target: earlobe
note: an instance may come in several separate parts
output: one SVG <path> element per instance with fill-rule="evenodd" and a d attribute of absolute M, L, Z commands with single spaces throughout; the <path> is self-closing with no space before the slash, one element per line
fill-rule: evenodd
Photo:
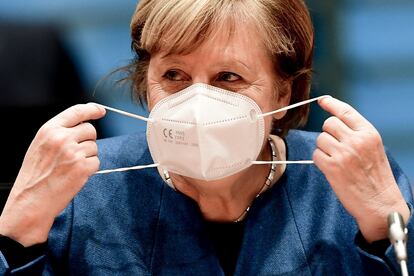
<path fill-rule="evenodd" d="M 147 87 L 146 96 L 147 108 L 149 112 L 152 110 L 152 107 L 149 94 L 148 92 L 148 88 Z"/>
<path fill-rule="evenodd" d="M 287 111 L 283 111 L 285 112 L 280 112 L 274 115 L 273 114 L 273 119 L 276 120 L 280 120 L 286 115 Z"/>

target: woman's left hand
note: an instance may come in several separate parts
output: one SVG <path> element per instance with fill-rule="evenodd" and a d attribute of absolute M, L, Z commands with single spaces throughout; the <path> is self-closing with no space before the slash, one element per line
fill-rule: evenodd
<path fill-rule="evenodd" d="M 365 118 L 349 105 L 334 98 L 324 98 L 318 101 L 322 108 L 333 115 L 325 121 L 322 132 L 317 140 L 317 148 L 312 156 L 317 167 L 323 172 L 335 193 L 345 208 L 356 220 L 363 235 L 368 242 L 384 239 L 388 236 L 387 217 L 390 212 L 397 211 L 402 215 L 405 221 L 409 219 L 410 212 L 394 178 L 384 148 L 380 134 Z"/>

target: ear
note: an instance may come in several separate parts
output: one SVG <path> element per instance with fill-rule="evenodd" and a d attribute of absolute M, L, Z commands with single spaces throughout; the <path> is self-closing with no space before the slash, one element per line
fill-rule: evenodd
<path fill-rule="evenodd" d="M 147 84 L 146 93 L 146 104 L 148 112 L 150 112 L 152 109 L 152 107 L 150 103 L 151 103 L 150 100 L 148 85 Z"/>
<path fill-rule="evenodd" d="M 290 80 L 285 80 L 280 83 L 279 84 L 276 92 L 276 99 L 275 110 L 278 109 L 282 108 L 289 105 L 290 103 L 292 87 L 292 81 Z M 283 118 L 286 115 L 287 111 L 277 113 L 273 115 L 274 120 L 279 120 Z"/>

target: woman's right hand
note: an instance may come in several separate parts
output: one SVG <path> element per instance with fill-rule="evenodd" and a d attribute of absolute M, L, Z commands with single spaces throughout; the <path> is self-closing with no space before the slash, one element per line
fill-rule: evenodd
<path fill-rule="evenodd" d="M 26 154 L 21 168 L 12 189 L 0 219 L 0 233 L 13 239 L 27 247 L 47 240 L 48 234 L 55 218 L 69 203 L 82 188 L 90 176 L 94 174 L 99 168 L 99 160 L 97 156 L 96 129 L 89 123 L 84 122 L 100 118 L 105 115 L 105 109 L 95 104 L 90 103 L 72 106 L 45 123 L 37 133 Z"/>

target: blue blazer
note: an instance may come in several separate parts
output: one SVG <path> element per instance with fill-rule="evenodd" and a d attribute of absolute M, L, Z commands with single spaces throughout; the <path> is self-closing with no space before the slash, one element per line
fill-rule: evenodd
<path fill-rule="evenodd" d="M 56 220 L 49 237 L 47 254 L 13 271 L 8 270 L 7 261 L 0 257 L 0 273 L 26 272 L 31 275 L 224 275 L 207 235 L 204 222 L 197 205 L 194 201 L 164 184 L 156 169 L 143 170 L 92 176 L 84 188 Z M 355 239 L 359 230 L 355 221 L 341 205 L 322 173 L 313 165 L 288 165 L 284 175 L 276 184 L 253 203 L 247 218 L 241 249 L 234 275 L 391 275 L 400 271 L 392 247 L 388 248 L 384 257 L 374 256 L 363 250 Z M 99 141 L 99 153 L 102 169 L 124 167 L 152 163 L 144 132 L 136 135 L 124 136 Z M 286 139 L 289 160 L 310 159 L 315 146 L 317 134 L 299 131 L 291 131 Z M 413 203 L 412 191 L 408 180 L 391 157 L 390 162 L 396 179 L 409 206 Z M 409 253 L 414 252 L 414 238 L 408 240 Z M 411 218 L 408 227 L 410 233 L 414 232 L 413 222 Z M 409 261 L 409 270 L 414 276 L 414 263 Z"/>

